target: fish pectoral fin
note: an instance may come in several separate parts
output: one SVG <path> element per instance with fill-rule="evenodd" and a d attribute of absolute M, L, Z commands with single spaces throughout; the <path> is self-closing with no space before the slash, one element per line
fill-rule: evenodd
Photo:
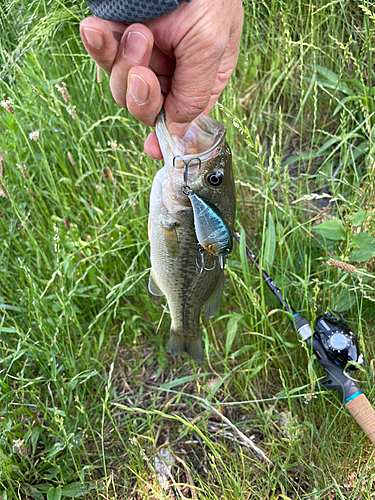
<path fill-rule="evenodd" d="M 223 276 L 215 289 L 209 298 L 208 298 L 203 307 L 205 319 L 207 320 L 214 317 L 217 313 L 219 309 L 221 301 L 224 288 L 224 278 Z"/>
<path fill-rule="evenodd" d="M 152 273 L 150 273 L 149 282 L 148 286 L 150 293 L 156 296 L 163 296 L 164 294 L 160 289 L 153 277 Z"/>
<path fill-rule="evenodd" d="M 165 240 L 169 256 L 173 258 L 177 256 L 179 244 L 178 236 L 176 227 L 177 225 L 176 221 L 173 219 L 162 217 L 160 220 L 162 226 L 164 230 Z"/>

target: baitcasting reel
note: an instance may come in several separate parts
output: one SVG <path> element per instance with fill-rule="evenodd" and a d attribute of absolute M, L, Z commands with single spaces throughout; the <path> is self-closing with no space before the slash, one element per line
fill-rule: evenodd
<path fill-rule="evenodd" d="M 345 369 L 348 362 L 352 361 L 358 364 L 363 364 L 363 355 L 359 346 L 357 338 L 347 325 L 342 319 L 341 315 L 328 311 L 316 320 L 314 336 L 318 337 L 329 359 L 342 368 Z M 350 370 L 357 370 L 358 366 L 350 365 L 346 368 Z"/>
<path fill-rule="evenodd" d="M 365 432 L 375 446 L 375 412 L 371 404 L 363 393 L 357 381 L 347 374 L 347 370 L 356 370 L 357 366 L 348 363 L 353 362 L 360 366 L 363 362 L 363 356 L 356 337 L 347 324 L 343 321 L 343 317 L 337 313 L 327 312 L 316 320 L 315 328 L 313 333 L 309 321 L 291 307 L 273 281 L 261 267 L 256 260 L 254 255 L 246 246 L 246 254 L 260 272 L 267 285 L 283 306 L 286 311 L 292 315 L 292 323 L 298 335 L 315 354 L 325 372 L 325 378 L 320 382 L 324 387 L 338 392 L 341 400 L 349 412 Z M 240 243 L 240 238 L 237 232 L 233 231 L 235 239 Z"/>

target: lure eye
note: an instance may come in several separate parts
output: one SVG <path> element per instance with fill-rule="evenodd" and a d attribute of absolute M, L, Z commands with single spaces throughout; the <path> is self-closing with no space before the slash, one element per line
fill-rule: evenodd
<path fill-rule="evenodd" d="M 223 172 L 219 171 L 214 171 L 207 175 L 206 179 L 209 184 L 214 187 L 221 185 L 224 179 L 224 175 Z"/>

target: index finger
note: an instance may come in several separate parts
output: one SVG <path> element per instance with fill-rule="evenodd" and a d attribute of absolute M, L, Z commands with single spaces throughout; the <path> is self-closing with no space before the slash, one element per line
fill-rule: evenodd
<path fill-rule="evenodd" d="M 113 64 L 116 58 L 119 43 L 128 25 L 126 24 L 108 21 L 93 17 L 88 17 L 83 20 L 80 25 L 80 34 L 84 45 L 88 53 L 97 64 L 104 70 L 109 73 L 111 72 Z"/>

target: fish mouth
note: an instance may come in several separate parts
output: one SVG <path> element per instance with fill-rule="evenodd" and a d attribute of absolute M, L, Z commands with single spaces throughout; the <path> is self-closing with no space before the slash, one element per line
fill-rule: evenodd
<path fill-rule="evenodd" d="M 162 109 L 158 116 L 156 123 L 156 132 L 165 162 L 176 168 L 182 169 L 187 164 L 191 167 L 199 165 L 199 169 L 202 164 L 216 157 L 221 151 L 225 136 L 226 128 L 223 124 L 205 115 L 201 114 L 192 122 L 184 136 L 180 138 L 175 135 L 171 135 L 167 127 L 164 109 Z"/>

